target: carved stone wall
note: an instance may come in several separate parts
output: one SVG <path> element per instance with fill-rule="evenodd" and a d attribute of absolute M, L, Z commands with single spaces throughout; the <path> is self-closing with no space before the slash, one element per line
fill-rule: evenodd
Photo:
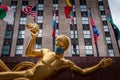
<path fill-rule="evenodd" d="M 111 66 L 104 69 L 101 69 L 94 72 L 88 75 L 84 75 L 84 76 L 82 75 L 80 76 L 67 71 L 64 72 L 52 79 L 53 80 L 120 80 L 120 58 L 118 57 L 114 57 L 116 58 L 112 58 L 114 62 Z M 86 68 L 94 65 L 98 63 L 102 57 L 67 57 L 65 58 L 69 59 L 74 62 L 74 63 L 82 68 Z M 0 59 L 1 59 L 6 63 L 4 64 L 8 64 L 6 65 L 10 67 L 8 68 L 13 68 L 14 66 L 20 62 L 24 61 L 28 61 L 35 62 L 39 59 L 38 58 L 34 58 L 22 57 L 0 57 Z"/>

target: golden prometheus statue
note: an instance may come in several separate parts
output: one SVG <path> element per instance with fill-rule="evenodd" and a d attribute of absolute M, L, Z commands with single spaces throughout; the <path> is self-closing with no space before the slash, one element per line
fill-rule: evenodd
<path fill-rule="evenodd" d="M 36 64 L 29 62 L 22 62 L 16 66 L 13 70 L 9 70 L 7 66 L 1 61 L 0 62 L 0 66 L 5 68 L 3 69 L 7 71 L 4 71 L 0 72 L 0 80 L 6 79 L 19 80 L 43 80 L 50 79 L 60 73 L 67 70 L 71 72 L 79 75 L 83 74 L 87 74 L 92 72 L 101 68 L 104 68 L 110 66 L 112 63 L 112 59 L 110 58 L 105 58 L 101 59 L 101 61 L 97 64 L 91 67 L 83 69 L 78 66 L 77 66 L 71 61 L 67 59 L 65 59 L 63 55 L 65 50 L 69 47 L 69 39 L 68 37 L 64 35 L 60 35 L 56 38 L 56 42 L 55 43 L 57 47 L 55 52 L 50 51 L 50 50 L 45 48 L 39 49 L 34 49 L 34 45 L 36 41 L 36 39 L 38 35 L 39 29 L 37 24 L 35 23 L 30 23 L 25 26 L 30 29 L 32 37 L 26 50 L 26 56 L 31 57 L 38 57 L 40 58 Z M 27 67 L 30 66 L 31 68 L 21 71 L 23 67 Z"/>

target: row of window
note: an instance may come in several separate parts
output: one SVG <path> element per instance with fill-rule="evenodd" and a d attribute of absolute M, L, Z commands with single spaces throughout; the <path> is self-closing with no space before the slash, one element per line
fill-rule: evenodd
<path fill-rule="evenodd" d="M 78 41 L 78 37 L 77 24 L 76 13 L 76 9 L 74 0 L 71 1 L 73 2 L 71 2 L 73 6 L 72 12 L 73 20 L 72 22 L 70 18 L 70 28 L 71 42 L 71 51 L 73 56 L 79 56 L 80 54 Z"/>
<path fill-rule="evenodd" d="M 101 12 L 101 17 L 103 22 L 103 26 L 106 38 L 106 44 L 107 42 L 109 56 L 114 56 L 114 52 L 111 40 L 109 29 L 107 23 L 106 15 L 105 14 L 105 10 L 103 5 L 103 1 L 102 0 L 98 0 L 100 12 Z"/>
<path fill-rule="evenodd" d="M 95 55 L 93 53 L 92 41 L 91 36 L 91 32 L 89 24 L 88 14 L 87 11 L 86 0 L 80 0 L 80 9 L 82 18 L 81 18 L 82 20 L 83 30 L 85 46 L 86 56 L 91 56 Z M 73 24 L 70 24 L 71 43 L 72 56 L 73 55 L 78 55 L 80 54 L 78 41 L 79 41 L 78 38 L 77 25 L 76 12 L 75 7 L 74 0 L 73 0 L 72 5 L 73 3 L 73 14 L 74 20 Z M 17 40 L 16 49 L 16 56 L 18 55 L 22 55 L 23 53 L 23 45 L 25 30 L 26 19 L 27 15 L 23 13 L 21 13 L 19 27 Z M 101 15 L 101 18 L 103 22 L 103 26 L 105 33 L 106 37 L 106 41 L 108 45 L 108 49 L 111 57 L 112 55 L 113 57 L 113 51 L 114 53 L 112 46 L 111 40 L 108 27 L 107 24 L 105 13 L 104 7 L 102 1 L 103 0 L 98 0 L 100 6 L 99 7 Z M 43 13 L 44 7 L 43 2 L 45 0 L 39 0 L 38 8 L 38 12 L 37 23 L 39 24 L 40 28 L 38 38 L 37 37 L 35 48 L 37 49 L 42 47 L 42 33 L 43 17 Z M 10 52 L 10 48 L 12 43 L 11 40 L 12 42 L 13 29 L 13 25 L 8 25 L 6 29 L 4 44 L 5 43 L 3 47 L 2 54 L 9 54 Z M 56 20 L 57 24 L 56 29 L 56 36 L 60 35 L 59 34 L 59 28 L 58 24 L 59 26 L 58 19 L 58 0 L 53 0 L 53 9 L 55 6 L 56 12 Z M 16 8 L 17 2 L 18 1 L 12 1 L 11 3 L 11 7 Z M 22 6 L 23 4 L 22 8 L 28 5 L 28 1 L 27 0 L 23 0 Z"/>
<path fill-rule="evenodd" d="M 88 15 L 86 3 L 82 4 L 84 3 L 81 3 L 80 8 L 82 18 L 80 19 L 82 19 L 83 31 L 84 38 L 85 48 L 85 52 L 86 56 L 93 56 L 93 54 L 94 56 L 93 51 L 92 45 L 91 34 L 90 30 L 91 31 L 90 29 Z M 87 0 L 85 0 L 85 1 L 86 1 Z"/>

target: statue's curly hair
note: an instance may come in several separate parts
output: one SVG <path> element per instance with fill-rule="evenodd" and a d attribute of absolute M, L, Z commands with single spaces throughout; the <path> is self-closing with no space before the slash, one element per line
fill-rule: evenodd
<path fill-rule="evenodd" d="M 69 46 L 70 42 L 69 39 L 70 38 L 65 35 L 59 35 L 58 37 L 57 35 L 56 41 L 58 39 L 62 41 L 63 42 L 65 46 L 65 50 L 67 50 Z"/>

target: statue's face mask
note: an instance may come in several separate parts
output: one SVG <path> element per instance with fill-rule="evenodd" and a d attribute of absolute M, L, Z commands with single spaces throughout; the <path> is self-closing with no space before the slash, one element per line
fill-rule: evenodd
<path fill-rule="evenodd" d="M 56 52 L 55 50 L 56 54 L 57 54 L 60 55 L 58 54 L 64 53 L 64 49 L 58 46 L 57 45 Z"/>

